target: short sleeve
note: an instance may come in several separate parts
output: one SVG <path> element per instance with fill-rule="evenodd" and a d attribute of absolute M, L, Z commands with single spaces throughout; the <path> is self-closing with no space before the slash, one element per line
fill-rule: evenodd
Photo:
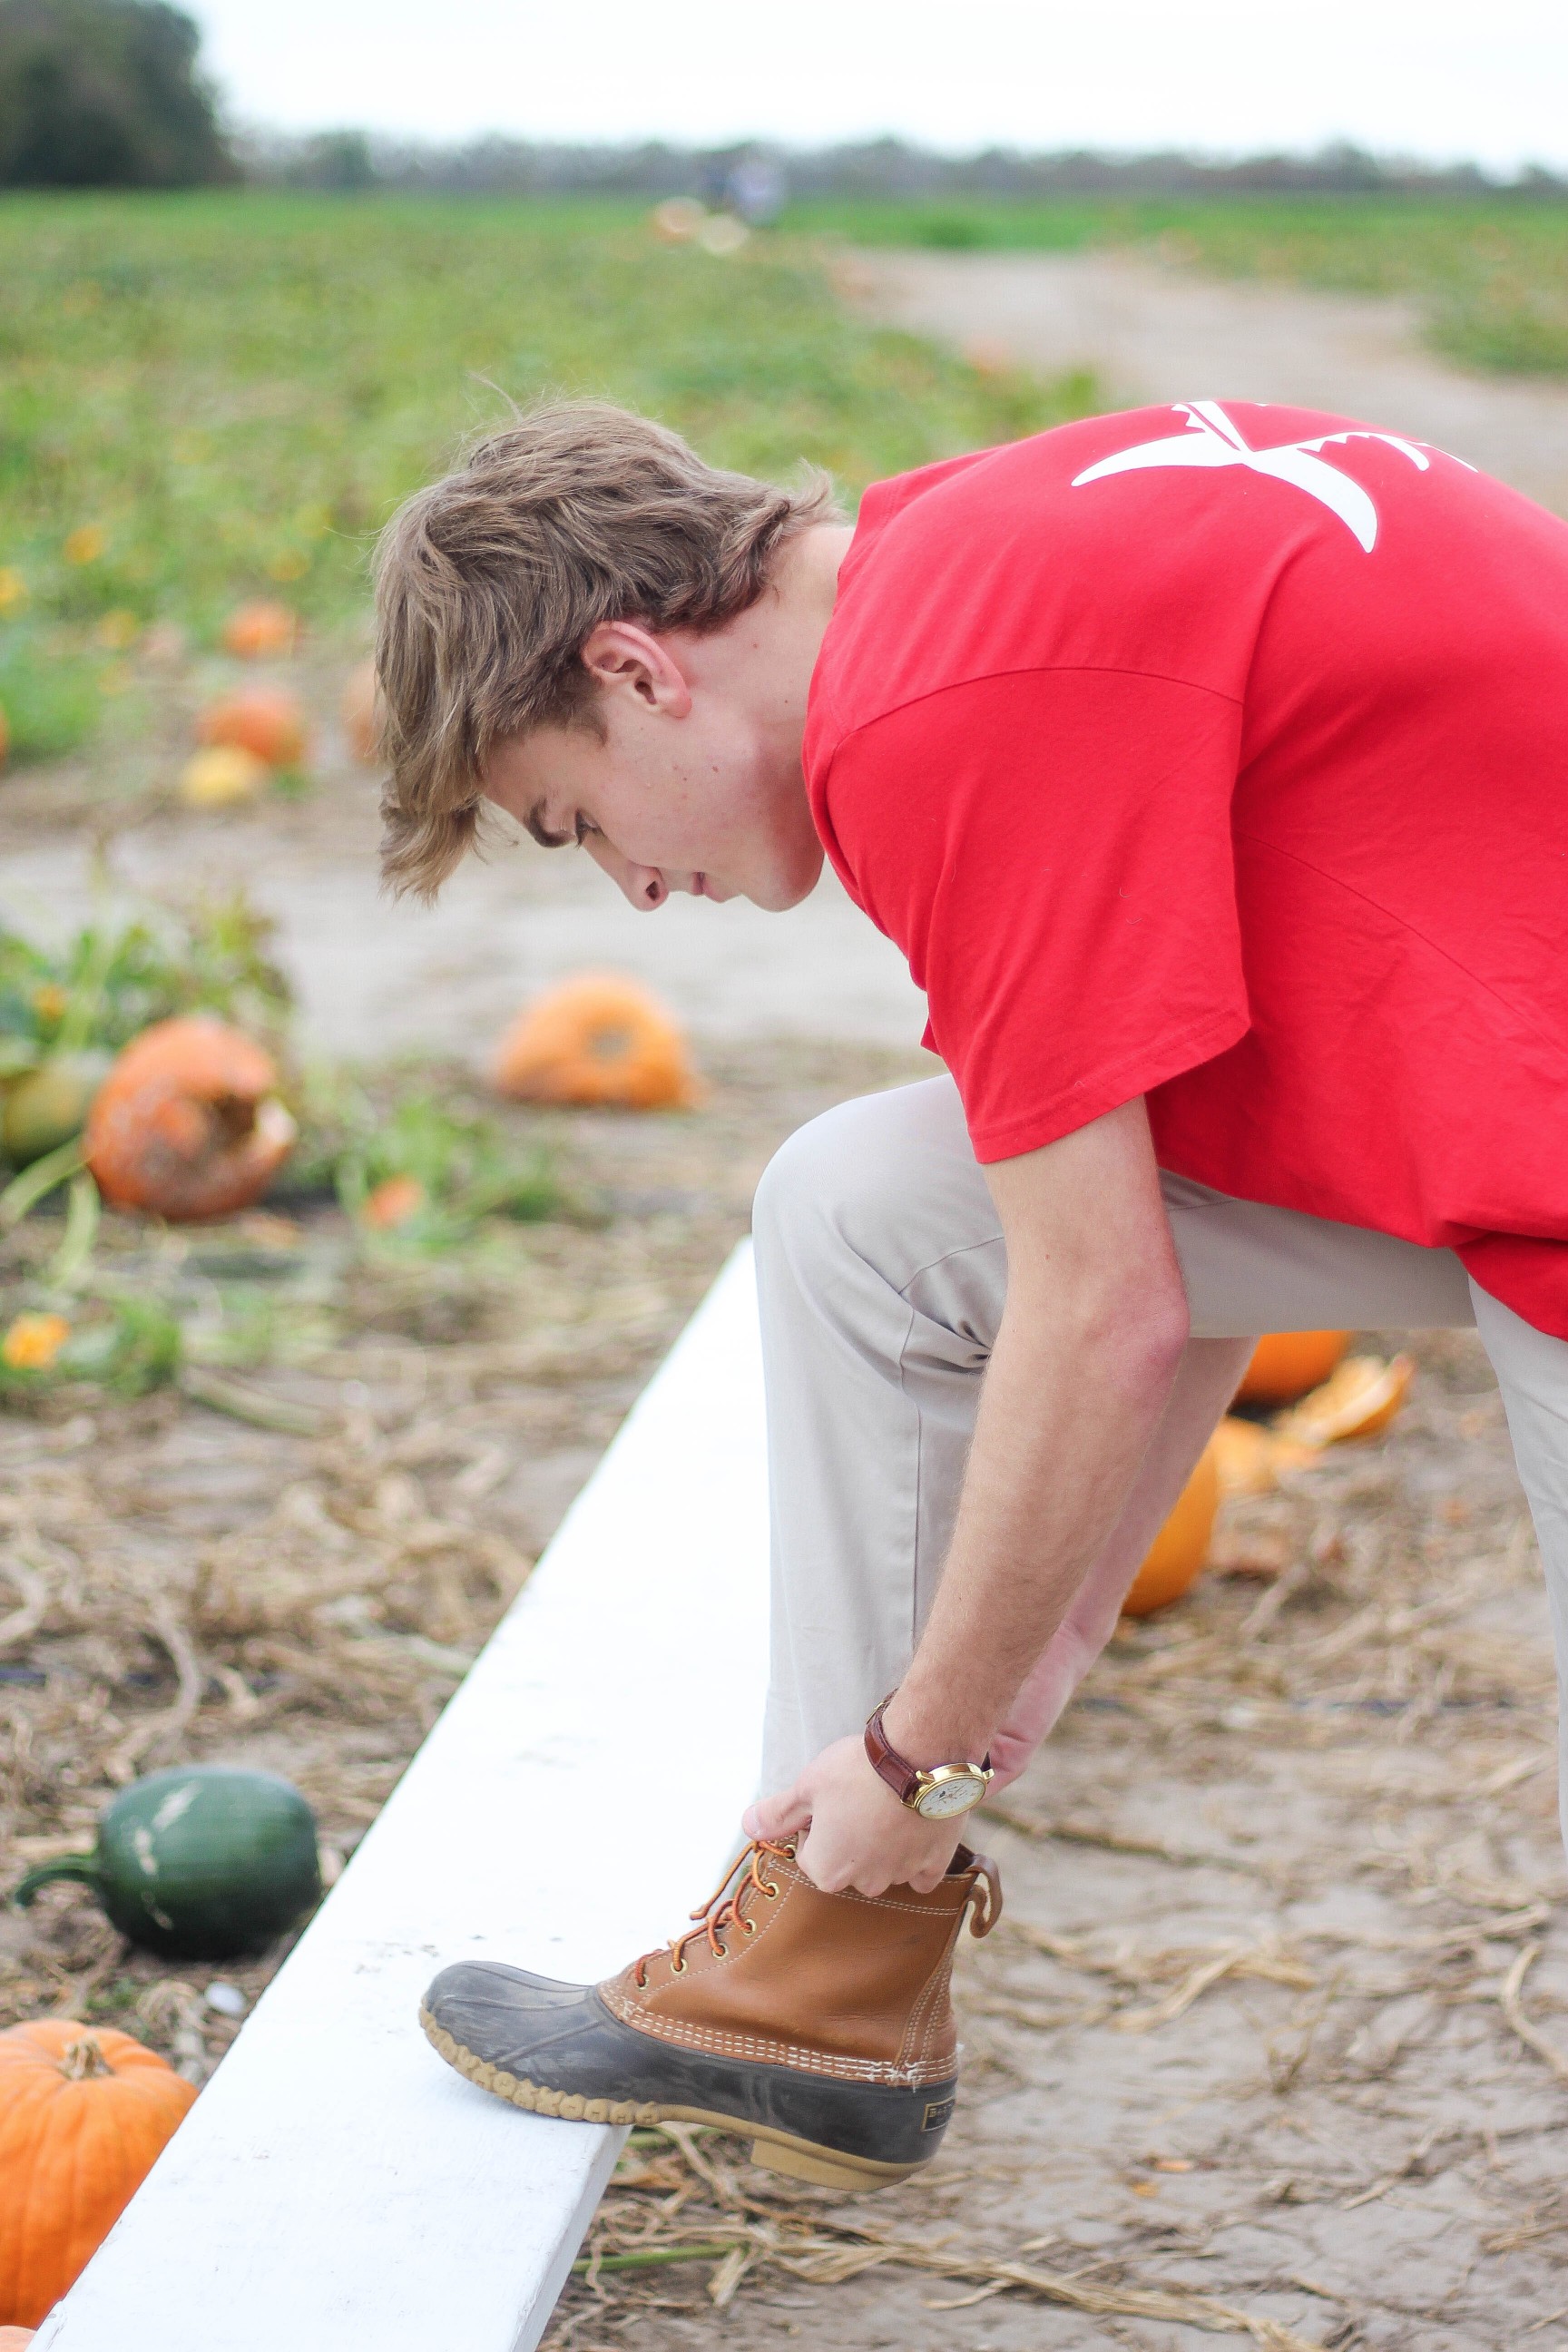
<path fill-rule="evenodd" d="M 1226 1050 L 1248 1027 L 1230 824 L 1241 715 L 1230 698 L 1181 681 L 1124 671 L 1050 669 L 975 679 L 904 706 L 847 737 L 835 751 L 818 803 L 829 852 L 850 893 L 900 947 L 929 999 L 931 1043 L 956 1077 L 977 1157 L 988 1162 L 1036 1150 Z"/>

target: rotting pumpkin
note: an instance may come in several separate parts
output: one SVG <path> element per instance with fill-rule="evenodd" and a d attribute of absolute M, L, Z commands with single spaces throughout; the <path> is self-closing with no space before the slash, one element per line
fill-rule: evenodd
<path fill-rule="evenodd" d="M 1278 1417 L 1275 1426 L 1279 1441 L 1314 1448 L 1370 1438 L 1384 1432 L 1405 1403 L 1415 1371 L 1412 1357 L 1401 1354 L 1387 1361 L 1370 1357 L 1351 1358 L 1340 1364 L 1329 1380 L 1306 1396 L 1295 1409 Z"/>
<path fill-rule="evenodd" d="M 50 2017 L 0 2031 L 0 2191 L 10 2224 L 0 2231 L 0 2322 L 26 2327 L 37 2325 L 85 2267 L 187 2112 L 197 2093 L 158 2055 L 122 2032 Z"/>
<path fill-rule="evenodd" d="M 279 1096 L 279 1074 L 269 1055 L 253 1040 L 213 1016 L 195 1015 L 163 1022 L 140 1034 L 120 1055 L 94 1099 L 84 1139 L 86 1160 L 107 1202 L 185 1223 L 231 1214 L 259 1200 L 293 1146 L 298 1129 Z"/>
<path fill-rule="evenodd" d="M 575 1105 L 644 1108 L 691 1107 L 701 1099 L 701 1087 L 691 1066 L 683 1033 L 665 1006 L 637 981 L 613 972 L 583 973 L 548 991 L 525 1010 L 501 1042 L 495 1079 L 501 1093 L 522 1099 Z"/>

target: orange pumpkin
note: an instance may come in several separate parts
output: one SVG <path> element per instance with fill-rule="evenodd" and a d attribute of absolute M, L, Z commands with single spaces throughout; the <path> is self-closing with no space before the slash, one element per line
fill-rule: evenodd
<path fill-rule="evenodd" d="M 291 653 L 297 642 L 300 625 L 297 614 L 286 604 L 264 599 L 244 603 L 228 616 L 223 630 L 223 642 L 227 651 L 248 659 Z"/>
<path fill-rule="evenodd" d="M 340 709 L 341 721 L 353 758 L 362 765 L 372 766 L 380 762 L 383 714 L 374 664 L 368 660 L 354 667 L 345 685 Z"/>
<path fill-rule="evenodd" d="M 251 1205 L 264 1192 L 296 1140 L 296 1124 L 278 1097 L 279 1076 L 270 1056 L 252 1040 L 212 1016 L 199 1015 L 164 1021 L 140 1034 L 120 1055 L 94 1099 L 84 1137 L 87 1162 L 105 1199 L 117 1207 L 144 1211 L 176 1223 L 226 1215 Z"/>
<path fill-rule="evenodd" d="M 1122 1614 L 1142 1618 L 1184 1595 L 1195 1580 L 1206 1560 L 1220 1497 L 1220 1484 L 1216 1448 L 1211 1440 L 1140 1569 L 1122 1605 Z"/>
<path fill-rule="evenodd" d="M 408 1222 L 426 1205 L 426 1186 L 410 1174 L 403 1173 L 387 1177 L 374 1186 L 366 1196 L 360 1213 L 363 1224 L 377 1230 L 395 1230 Z"/>
<path fill-rule="evenodd" d="M 1345 1331 L 1308 1331 L 1270 1334 L 1260 1339 L 1237 1393 L 1237 1401 L 1267 1405 L 1291 1404 L 1327 1379 L 1345 1352 L 1351 1335 Z"/>
<path fill-rule="evenodd" d="M 197 2096 L 195 2087 L 174 2074 L 163 2059 L 122 2032 L 51 2017 L 0 2031 L 0 2191 L 8 2224 L 0 2233 L 0 2321 L 26 2328 L 37 2325 L 76 2281 Z"/>
<path fill-rule="evenodd" d="M 279 688 L 254 686 L 241 688 L 209 704 L 198 717 L 196 732 L 203 744 L 233 746 L 247 751 L 271 767 L 297 766 L 305 755 L 309 735 L 304 712 L 298 698 Z"/>
<path fill-rule="evenodd" d="M 689 1062 L 683 1033 L 668 1010 L 637 981 L 614 973 L 586 973 L 550 990 L 523 1013 L 501 1042 L 495 1078 L 500 1092 L 516 1097 L 547 1102 L 647 1108 L 692 1106 L 702 1093 Z"/>

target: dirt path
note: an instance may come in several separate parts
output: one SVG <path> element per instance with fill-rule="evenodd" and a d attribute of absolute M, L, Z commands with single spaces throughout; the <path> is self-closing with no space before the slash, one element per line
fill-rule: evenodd
<path fill-rule="evenodd" d="M 889 321 L 956 343 L 978 357 L 993 352 L 1051 374 L 1079 366 L 1094 369 L 1112 406 L 1214 397 L 1300 404 L 1352 415 L 1428 440 L 1511 483 L 1559 511 L 1568 511 L 1568 388 L 1465 373 L 1445 366 L 1421 347 L 1415 311 L 1400 305 L 1253 283 L 1219 281 L 1117 254 L 942 254 L 861 252 L 844 267 L 841 282 L 847 297 Z"/>

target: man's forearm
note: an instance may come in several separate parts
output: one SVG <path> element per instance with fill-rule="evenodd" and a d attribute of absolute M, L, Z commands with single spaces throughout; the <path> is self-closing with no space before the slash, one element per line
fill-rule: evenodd
<path fill-rule="evenodd" d="M 1237 1386 L 1254 1344 L 1252 1339 L 1190 1340 L 1159 1424 L 1147 1448 L 1124 1510 L 1022 1688 L 1008 1707 L 1003 1727 L 991 1743 L 1002 1786 L 1017 1775 L 1057 1721 L 1115 1629 L 1128 1589 Z"/>
<path fill-rule="evenodd" d="M 1122 1517 L 1171 1394 L 1185 1334 L 1178 1303 L 1163 1293 L 1118 1319 L 1096 1301 L 1089 1313 L 1058 1297 L 1037 1297 L 1027 1285 L 1013 1287 L 987 1376 L 952 1548 L 925 1635 L 886 1720 L 897 1745 L 916 1762 L 980 1756 L 1076 1599 Z"/>

